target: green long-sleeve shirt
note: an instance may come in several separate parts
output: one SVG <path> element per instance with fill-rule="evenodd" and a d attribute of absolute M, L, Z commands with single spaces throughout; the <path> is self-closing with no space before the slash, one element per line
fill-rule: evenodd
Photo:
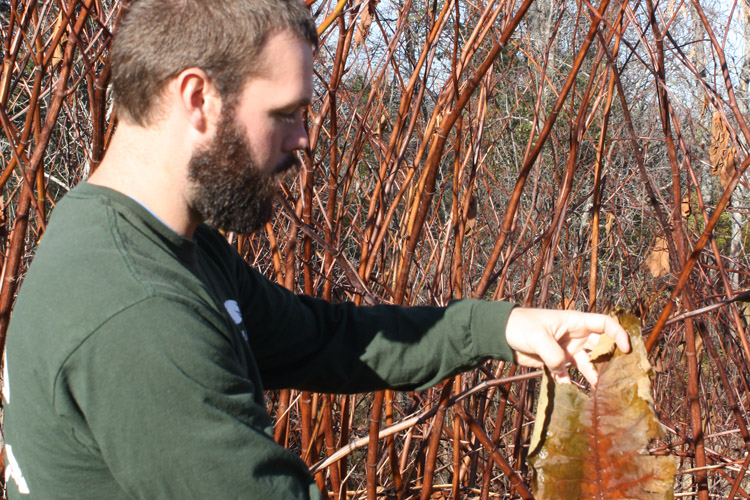
<path fill-rule="evenodd" d="M 264 405 L 262 389 L 289 387 L 326 392 L 360 392 L 388 387 L 413 389 L 428 386 L 490 358 L 513 359 L 503 332 L 512 304 L 462 300 L 445 307 L 356 307 L 349 303 L 333 304 L 306 296 L 298 296 L 270 282 L 246 264 L 216 231 L 202 225 L 190 241 L 173 232 L 137 202 L 113 190 L 82 183 L 58 204 L 18 298 L 7 339 L 4 422 L 9 497 L 49 499 L 158 499 L 320 498 L 304 462 L 271 440 L 271 422 Z"/>

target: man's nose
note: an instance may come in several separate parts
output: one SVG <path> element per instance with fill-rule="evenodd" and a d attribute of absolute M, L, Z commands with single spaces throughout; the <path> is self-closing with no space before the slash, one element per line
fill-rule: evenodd
<path fill-rule="evenodd" d="M 302 119 L 301 119 L 296 122 L 293 130 L 286 139 L 284 146 L 284 152 L 291 152 L 297 150 L 302 150 L 309 147 L 309 138 Z"/>

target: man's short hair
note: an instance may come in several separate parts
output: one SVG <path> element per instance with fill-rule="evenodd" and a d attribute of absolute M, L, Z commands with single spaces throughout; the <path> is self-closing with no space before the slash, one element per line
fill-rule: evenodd
<path fill-rule="evenodd" d="M 205 71 L 216 87 L 222 98 L 233 98 L 241 89 L 247 78 L 259 72 L 258 57 L 270 33 L 281 30 L 288 30 L 317 47 L 318 39 L 315 25 L 307 8 L 300 0 L 133 0 L 126 6 L 116 31 L 111 54 L 113 89 L 115 104 L 121 117 L 143 126 L 150 124 L 158 113 L 160 96 L 167 82 L 187 68 L 196 67 Z"/>

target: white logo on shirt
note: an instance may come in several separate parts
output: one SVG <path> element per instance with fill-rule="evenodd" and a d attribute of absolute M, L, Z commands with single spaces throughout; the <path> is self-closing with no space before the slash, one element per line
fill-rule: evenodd
<path fill-rule="evenodd" d="M 30 493 L 27 483 L 13 454 L 11 445 L 6 443 L 5 448 L 7 463 L 5 473 L 5 481 L 8 485 L 8 481 L 11 477 L 16 484 L 20 494 L 27 495 Z"/>
<path fill-rule="evenodd" d="M 228 300 L 224 302 L 224 306 L 232 319 L 236 324 L 240 324 L 243 320 L 238 303 L 234 300 Z"/>
<path fill-rule="evenodd" d="M 243 319 L 241 313 L 238 303 L 234 300 L 228 300 L 224 302 L 224 306 L 234 323 L 238 325 L 242 323 Z M 249 341 L 248 336 L 244 328 L 241 332 L 245 341 Z"/>

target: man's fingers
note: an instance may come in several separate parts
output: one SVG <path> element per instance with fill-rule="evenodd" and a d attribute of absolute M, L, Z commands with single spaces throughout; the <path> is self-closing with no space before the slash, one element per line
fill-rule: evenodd
<path fill-rule="evenodd" d="M 506 340 L 515 353 L 516 363 L 527 366 L 538 366 L 540 362 L 547 366 L 555 380 L 559 382 L 570 382 L 568 367 L 573 361 L 592 386 L 596 384 L 598 377 L 596 371 L 591 362 L 588 353 L 595 348 L 601 335 L 605 334 L 612 338 L 623 353 L 631 350 L 628 335 L 615 319 L 607 315 L 566 311 L 557 311 L 516 308 L 511 312 L 506 329 Z"/>
<path fill-rule="evenodd" d="M 630 343 L 628 334 L 622 327 L 617 320 L 610 316 L 605 316 L 606 320 L 605 327 L 605 332 L 614 339 L 619 349 L 624 353 L 630 352 Z"/>
<path fill-rule="evenodd" d="M 610 316 L 601 314 L 585 314 L 584 318 L 586 330 L 597 333 L 604 333 L 614 339 L 617 346 L 622 352 L 626 353 L 630 351 L 630 344 L 628 334 L 622 327 L 617 320 Z"/>
<path fill-rule="evenodd" d="M 570 378 L 567 369 L 568 357 L 563 349 L 551 335 L 545 334 L 540 338 L 536 350 L 536 354 L 540 357 L 542 361 L 549 369 L 556 381 L 562 383 L 570 383 Z"/>
<path fill-rule="evenodd" d="M 586 350 L 590 351 L 594 349 L 598 344 L 601 336 L 600 334 L 590 334 L 584 345 L 583 344 L 583 349 Z"/>
<path fill-rule="evenodd" d="M 574 358 L 576 366 L 592 387 L 595 387 L 598 380 L 598 375 L 587 353 L 583 351 L 580 351 L 574 354 Z"/>
<path fill-rule="evenodd" d="M 552 375 L 556 383 L 561 384 L 568 384 L 572 383 L 568 372 L 564 371 L 559 373 L 553 372 L 552 371 Z"/>

